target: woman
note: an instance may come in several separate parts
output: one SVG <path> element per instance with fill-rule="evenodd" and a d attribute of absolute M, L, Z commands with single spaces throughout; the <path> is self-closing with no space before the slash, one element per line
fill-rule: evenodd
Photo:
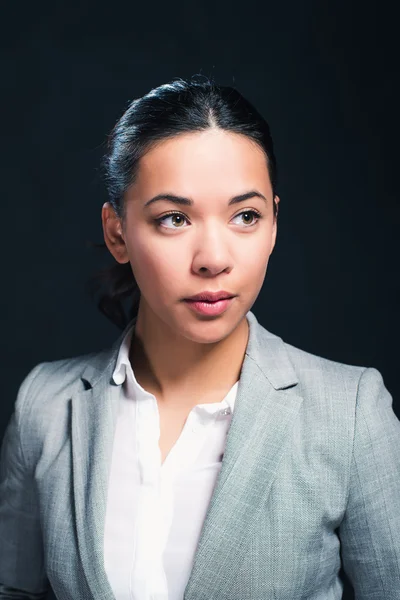
<path fill-rule="evenodd" d="M 101 209 L 105 244 L 117 263 L 111 272 L 111 288 L 99 303 L 102 311 L 123 330 L 113 347 L 98 353 L 38 364 L 22 382 L 2 446 L 0 492 L 0 577 L 2 598 L 44 598 L 49 584 L 59 600 L 113 600 L 306 599 L 332 600 L 342 598 L 341 565 L 353 584 L 357 599 L 400 599 L 400 423 L 392 409 L 392 399 L 377 369 L 340 364 L 295 348 L 261 326 L 251 309 L 260 291 L 276 240 L 279 197 L 276 193 L 276 164 L 269 128 L 262 116 L 234 89 L 194 80 L 175 80 L 132 102 L 112 132 L 106 163 L 109 200 Z M 123 300 L 132 299 L 128 320 L 124 321 Z"/>

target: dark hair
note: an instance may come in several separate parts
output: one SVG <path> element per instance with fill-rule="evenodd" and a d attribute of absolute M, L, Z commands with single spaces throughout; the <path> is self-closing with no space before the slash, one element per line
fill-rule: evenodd
<path fill-rule="evenodd" d="M 256 142 L 265 151 L 274 200 L 276 195 L 277 169 L 269 125 L 249 101 L 244 98 L 235 88 L 227 86 L 219 86 L 205 76 L 194 75 L 190 80 L 177 78 L 152 90 L 142 97 L 132 101 L 109 135 L 107 142 L 107 152 L 102 163 L 110 203 L 118 217 L 124 222 L 125 216 L 124 194 L 137 176 L 140 158 L 156 143 L 183 133 L 201 131 L 213 127 L 247 136 Z M 122 330 L 137 314 L 140 297 L 140 293 L 129 262 L 123 264 L 117 263 L 95 274 L 89 282 L 89 290 L 92 296 L 105 285 L 106 288 L 97 303 L 98 309 Z M 93 247 L 107 249 L 106 243 L 95 244 L 88 242 Z M 127 315 L 124 309 L 124 303 L 127 299 L 131 300 Z M 275 200 L 273 206 L 273 214 L 276 219 L 278 210 Z"/>

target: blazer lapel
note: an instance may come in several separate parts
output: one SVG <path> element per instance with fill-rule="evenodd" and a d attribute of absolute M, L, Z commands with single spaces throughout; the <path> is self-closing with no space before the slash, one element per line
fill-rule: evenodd
<path fill-rule="evenodd" d="M 303 400 L 294 390 L 298 380 L 291 364 L 282 340 L 259 325 L 255 315 L 249 311 L 246 316 L 249 322 L 249 337 L 241 372 L 234 412 L 227 437 L 223 463 L 210 502 L 197 547 L 192 570 L 184 595 L 185 600 L 207 600 L 211 597 L 225 597 L 231 583 L 230 575 L 241 562 L 246 546 L 245 542 L 258 511 L 265 502 L 274 479 L 288 437 Z M 88 389 L 76 393 L 72 399 L 72 429 L 73 485 L 79 553 L 87 581 L 95 600 L 115 600 L 105 572 L 103 546 L 108 482 L 120 387 L 113 384 L 112 375 L 120 344 L 129 327 L 136 322 L 134 318 L 110 349 L 96 355 L 88 364 L 82 376 Z"/>
<path fill-rule="evenodd" d="M 225 451 L 220 472 L 214 488 L 197 547 L 192 570 L 185 591 L 184 600 L 208 600 L 212 598 L 235 598 L 228 593 L 232 582 L 231 574 L 238 570 L 248 549 L 246 544 L 259 511 L 265 503 L 277 472 L 280 460 L 284 452 L 286 442 L 303 400 L 294 390 L 298 379 L 291 364 L 282 339 L 260 327 L 253 313 L 249 312 L 247 316 L 250 324 L 250 335 L 240 377 L 234 411 L 227 437 Z"/>
<path fill-rule="evenodd" d="M 72 399 L 72 421 L 73 488 L 76 519 L 77 537 L 79 552 L 86 579 L 92 594 L 93 600 L 115 600 L 104 566 L 104 553 L 103 548 L 109 471 L 111 463 L 112 448 L 115 429 L 120 388 L 112 381 L 112 374 L 120 345 L 127 329 L 126 328 L 111 349 L 96 356 L 96 362 L 88 364 L 82 376 L 82 380 L 91 387 L 74 395 Z"/>

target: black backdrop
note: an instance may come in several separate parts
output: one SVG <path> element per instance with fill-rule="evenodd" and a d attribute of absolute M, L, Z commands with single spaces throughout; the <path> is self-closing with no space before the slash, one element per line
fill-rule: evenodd
<path fill-rule="evenodd" d="M 201 2 L 32 3 L 3 3 L 1 10 L 1 121 L 2 293 L 2 364 L 3 397 L 0 419 L 1 440 L 22 380 L 35 363 L 87 353 L 111 345 L 120 331 L 97 311 L 84 289 L 87 278 L 100 267 L 113 261 L 109 255 L 88 249 L 86 241 L 103 242 L 100 213 L 107 194 L 98 172 L 106 135 L 132 99 L 171 79 L 199 73 L 213 76 L 220 84 L 234 84 L 264 114 L 271 126 L 280 171 L 278 237 L 261 294 L 252 309 L 263 326 L 291 344 L 336 361 L 379 368 L 392 395 L 395 412 L 400 416 L 400 383 L 397 376 L 399 321 L 398 229 L 400 224 L 398 189 L 399 94 L 397 88 L 399 51 L 394 3 L 336 2 L 248 2 L 237 5 Z"/>

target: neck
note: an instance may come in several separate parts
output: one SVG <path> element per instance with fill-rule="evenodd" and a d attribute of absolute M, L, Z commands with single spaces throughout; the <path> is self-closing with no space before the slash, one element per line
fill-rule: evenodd
<path fill-rule="evenodd" d="M 137 380 L 144 389 L 163 398 L 187 398 L 190 404 L 194 398 L 202 398 L 202 402 L 213 401 L 226 393 L 239 379 L 249 335 L 249 327 L 246 317 L 224 338 L 217 342 L 205 343 L 196 342 L 181 335 L 174 334 L 163 322 L 140 318 L 139 311 L 130 350 L 130 361 Z"/>

